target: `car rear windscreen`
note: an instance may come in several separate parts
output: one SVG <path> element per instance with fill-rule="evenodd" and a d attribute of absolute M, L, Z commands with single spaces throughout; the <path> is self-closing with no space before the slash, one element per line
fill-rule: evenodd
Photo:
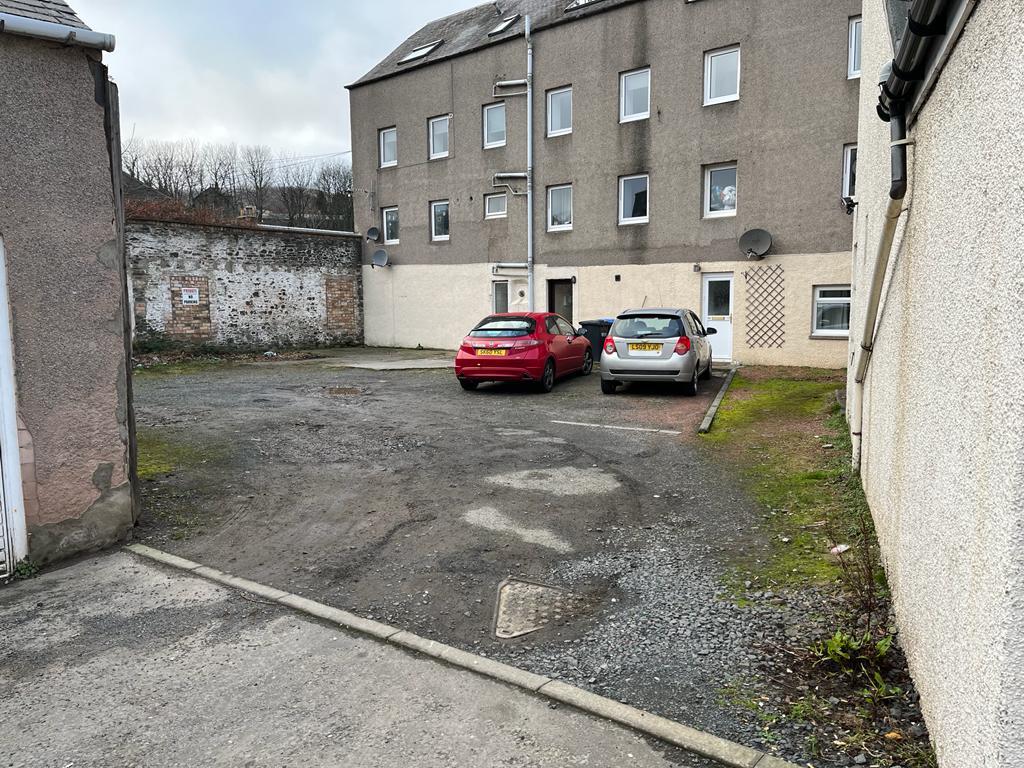
<path fill-rule="evenodd" d="M 535 328 L 535 322 L 532 318 L 509 317 L 488 317 L 479 323 L 469 334 L 474 337 L 499 338 L 519 337 L 531 335 Z"/>
<path fill-rule="evenodd" d="M 610 335 L 621 338 L 676 338 L 685 334 L 681 319 L 677 316 L 671 315 L 630 315 L 617 318 L 610 331 Z"/>

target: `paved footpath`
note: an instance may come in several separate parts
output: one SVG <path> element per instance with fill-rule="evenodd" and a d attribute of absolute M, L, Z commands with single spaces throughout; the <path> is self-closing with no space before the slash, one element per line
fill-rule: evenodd
<path fill-rule="evenodd" d="M 640 736 L 627 729 L 469 672 L 322 624 L 306 616 L 200 578 L 152 564 L 124 551 L 85 560 L 26 582 L 0 587 L 0 765 L 42 767 L 127 766 L 288 766 L 466 768 L 567 766 L 660 768 L 665 766 L 704 767 L 708 763 Z"/>

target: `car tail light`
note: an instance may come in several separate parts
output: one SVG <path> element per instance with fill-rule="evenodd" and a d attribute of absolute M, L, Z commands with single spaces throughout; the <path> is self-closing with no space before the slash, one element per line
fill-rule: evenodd
<path fill-rule="evenodd" d="M 688 353 L 691 349 L 691 343 L 689 337 L 684 335 L 679 338 L 674 349 L 675 354 L 684 355 Z"/>
<path fill-rule="evenodd" d="M 539 346 L 543 343 L 537 339 L 521 339 L 514 342 L 512 349 L 518 350 L 531 348 L 534 347 Z"/>
<path fill-rule="evenodd" d="M 461 350 L 466 351 L 472 351 L 473 347 L 473 341 L 471 337 L 465 337 L 462 341 L 461 346 Z"/>
<path fill-rule="evenodd" d="M 605 354 L 616 354 L 616 348 L 614 340 L 611 336 L 605 338 L 603 349 Z"/>

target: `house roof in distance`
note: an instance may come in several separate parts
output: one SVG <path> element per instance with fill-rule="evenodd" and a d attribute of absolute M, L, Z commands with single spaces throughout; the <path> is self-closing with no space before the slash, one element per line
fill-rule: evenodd
<path fill-rule="evenodd" d="M 0 12 L 32 19 L 47 22 L 88 30 L 88 26 L 79 19 L 73 9 L 62 0 L 0 0 Z"/>
<path fill-rule="evenodd" d="M 406 40 L 366 74 L 348 87 L 353 88 L 400 74 L 424 65 L 453 58 L 510 39 L 522 36 L 524 31 L 524 17 L 529 14 L 534 32 L 539 30 L 644 0 L 495 0 L 430 22 Z M 427 47 L 426 54 L 411 56 L 413 52 Z M 505 23 L 514 16 L 514 22 Z M 433 43 L 439 43 L 431 48 L 427 48 Z"/>

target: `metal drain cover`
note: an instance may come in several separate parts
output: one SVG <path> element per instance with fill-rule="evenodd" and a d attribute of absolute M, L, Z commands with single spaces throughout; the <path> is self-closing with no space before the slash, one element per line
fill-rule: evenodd
<path fill-rule="evenodd" d="M 331 387 L 326 387 L 325 390 L 326 394 L 333 397 L 340 396 L 355 396 L 363 394 L 363 390 L 357 387 L 349 387 L 333 386 Z"/>
<path fill-rule="evenodd" d="M 585 602 L 582 596 L 561 588 L 509 577 L 499 585 L 495 617 L 494 633 L 497 638 L 510 639 L 537 631 L 553 622 L 560 622 L 582 608 Z"/>

